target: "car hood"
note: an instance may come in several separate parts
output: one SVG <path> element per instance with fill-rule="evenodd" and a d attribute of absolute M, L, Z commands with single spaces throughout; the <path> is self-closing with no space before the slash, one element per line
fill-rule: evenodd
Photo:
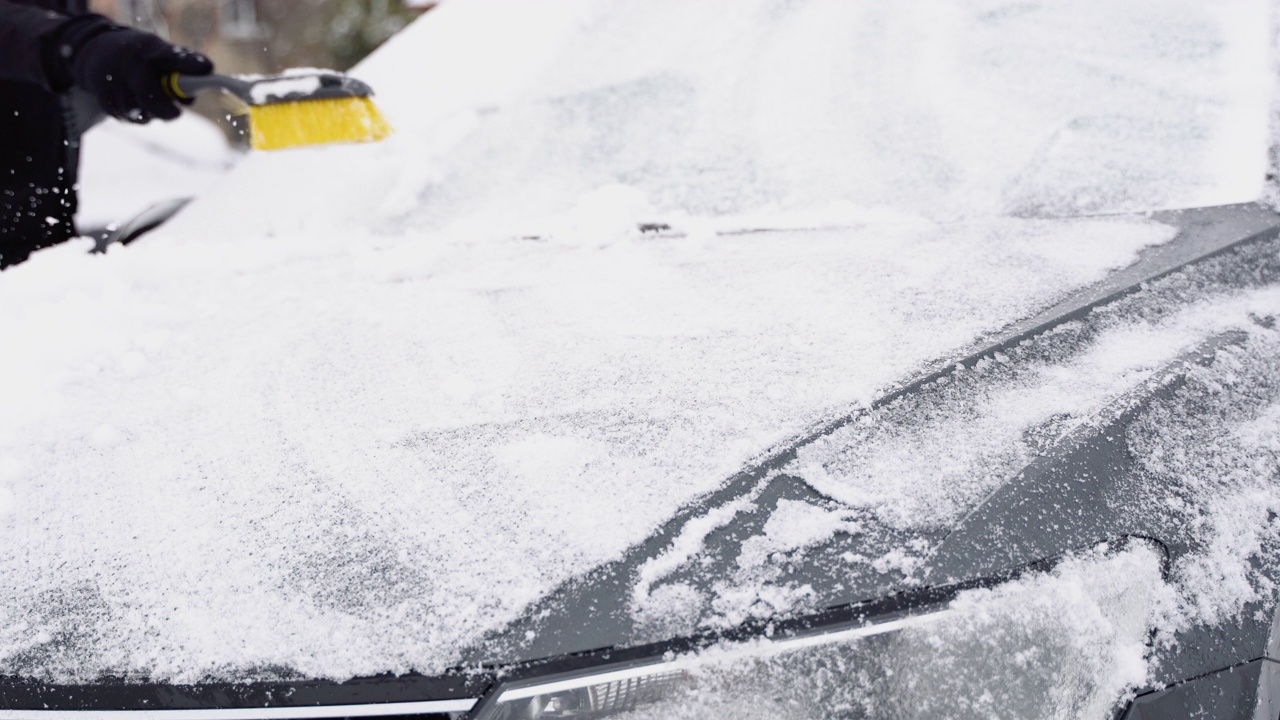
<path fill-rule="evenodd" d="M 1280 216 L 1256 205 L 1161 213 L 1157 218 L 1181 228 L 1173 242 L 1149 249 L 1132 265 L 921 370 L 913 377 L 745 468 L 720 488 L 688 506 L 625 556 L 566 583 L 515 622 L 474 647 L 468 660 L 482 664 L 555 657 L 601 648 L 649 644 L 843 608 L 873 607 L 888 597 L 908 599 L 920 589 L 988 581 L 1072 552 L 1136 537 L 1156 542 L 1177 571 L 1208 562 L 1220 576 L 1246 574 L 1260 546 L 1238 534 L 1244 528 L 1266 525 L 1266 510 L 1231 518 L 1268 477 L 1272 443 L 1243 439 L 1271 425 L 1278 396 L 1275 319 L 1263 309 L 1274 307 Z M 1196 651 L 1157 665 L 1154 681 L 1172 682 L 1250 657 L 1275 655 L 1270 604 L 1224 628 L 1180 627 Z M 1178 592 L 1218 609 L 1217 624 L 1256 595 L 1217 594 L 1214 587 L 1185 576 L 1170 578 Z M 1223 541 L 1241 543 L 1221 555 Z"/>
<path fill-rule="evenodd" d="M 1 291 L 33 382 L 16 397 L 22 411 L 9 416 L 4 606 L 10 622 L 9 671 L 88 680 L 105 673 L 173 674 L 174 679 L 282 667 L 323 677 L 448 668 L 484 632 L 515 618 L 556 585 L 618 556 L 757 457 L 877 397 L 877 389 L 1131 261 L 1142 246 L 1168 241 L 1176 227 L 1138 217 L 1054 221 L 1005 219 L 969 224 L 758 233 L 717 239 L 691 251 L 688 237 L 640 237 L 602 250 L 523 240 L 434 248 L 414 263 L 362 248 L 350 262 L 291 262 L 210 274 L 215 249 L 156 240 L 140 252 L 155 264 L 114 260 L 85 270 L 71 295 L 45 282 L 52 272 L 76 272 L 71 253 L 7 277 Z M 404 277 L 417 261 L 430 270 Z"/>

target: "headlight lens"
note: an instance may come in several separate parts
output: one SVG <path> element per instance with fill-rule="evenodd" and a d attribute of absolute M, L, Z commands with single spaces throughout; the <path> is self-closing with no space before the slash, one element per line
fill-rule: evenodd
<path fill-rule="evenodd" d="M 1060 562 L 1052 571 L 1031 575 L 988 589 L 965 591 L 943 606 L 886 622 L 828 628 L 805 635 L 720 644 L 694 652 L 503 685 L 477 714 L 482 720 L 534 720 L 538 718 L 625 718 L 637 720 L 684 718 L 802 719 L 947 717 L 952 718 L 1105 718 L 1127 687 L 1141 682 L 1145 676 L 1144 653 L 1154 598 L 1163 584 L 1159 551 L 1142 543 L 1117 551 L 1105 547 Z"/>

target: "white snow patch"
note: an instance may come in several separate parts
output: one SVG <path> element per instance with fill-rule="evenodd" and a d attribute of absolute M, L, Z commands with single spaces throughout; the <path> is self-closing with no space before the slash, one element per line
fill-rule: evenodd
<path fill-rule="evenodd" d="M 1228 330 L 1253 328 L 1249 315 L 1280 312 L 1280 290 L 1265 289 L 1229 295 L 1192 306 L 1162 321 L 1124 320 L 1122 315 L 1080 355 L 1068 361 L 1029 362 L 1020 367 L 1018 378 L 991 379 L 984 390 L 970 399 L 938 399 L 919 409 L 915 420 L 895 415 L 893 424 L 881 426 L 874 413 L 803 448 L 788 469 L 827 496 L 868 511 L 894 527 L 942 527 L 958 519 L 977 502 L 1027 464 L 1043 444 L 1051 444 L 1149 378 L 1152 373 L 1210 335 Z M 1050 348 L 1054 342 L 1052 333 L 1039 340 Z M 1068 325 L 1053 332 L 1072 334 Z"/>
<path fill-rule="evenodd" d="M 745 569 L 764 565 L 774 553 L 786 553 L 812 546 L 824 541 L 839 533 L 857 535 L 860 531 L 859 525 L 851 519 L 851 513 L 829 510 L 803 501 L 781 500 L 764 526 L 764 534 L 744 540 L 738 559 L 739 566 Z"/>
<path fill-rule="evenodd" d="M 813 590 L 808 584 L 782 583 L 767 583 L 755 578 L 751 578 L 729 583 L 719 584 L 714 588 L 711 606 L 714 616 L 708 619 L 708 624 L 721 628 L 732 628 L 750 619 L 772 618 L 792 614 L 813 596 Z"/>
<path fill-rule="evenodd" d="M 638 580 L 633 589 L 633 603 L 643 606 L 649 598 L 651 586 L 666 577 L 697 555 L 702 550 L 705 539 L 710 533 L 732 521 L 738 514 L 755 509 L 752 495 L 747 495 L 713 509 L 704 515 L 694 518 L 687 522 L 681 532 L 664 552 L 642 565 L 638 573 Z"/>
<path fill-rule="evenodd" d="M 172 122 L 153 122 L 143 126 L 109 119 L 89 131 L 82 139 L 78 200 L 77 224 L 83 229 L 98 225 L 124 222 L 155 203 L 175 198 L 199 196 L 212 187 L 231 169 L 239 158 L 220 131 L 206 118 L 187 112 Z"/>
<path fill-rule="evenodd" d="M 123 433 L 111 424 L 102 424 L 95 428 L 90 434 L 88 438 L 90 445 L 96 448 L 103 449 L 108 448 L 121 442 L 124 438 Z"/>
<path fill-rule="evenodd" d="M 873 560 L 871 566 L 877 573 L 886 574 L 892 572 L 898 572 L 908 576 L 915 572 L 924 562 L 923 558 L 914 556 L 901 548 L 897 548 Z"/>
<path fill-rule="evenodd" d="M 642 220 L 647 220 L 655 215 L 644 191 L 623 184 L 608 184 L 583 194 L 572 209 L 565 214 L 547 219 L 531 227 L 545 226 L 549 235 L 558 240 L 573 243 L 606 244 L 635 235 Z"/>
<path fill-rule="evenodd" d="M 19 479 L 22 472 L 22 465 L 17 459 L 11 456 L 0 456 L 0 483 L 11 483 Z"/>
<path fill-rule="evenodd" d="M 1062 719 L 1106 718 L 1148 678 L 1144 652 L 1148 630 L 1168 589 L 1162 581 L 1160 555 L 1149 547 L 1138 545 L 1112 553 L 1102 549 L 1064 560 L 1052 572 L 1031 575 L 988 589 L 966 591 L 944 608 L 904 618 L 878 633 L 863 635 L 854 629 L 839 640 L 772 638 L 722 645 L 672 658 L 669 668 L 685 674 L 667 698 L 656 704 L 640 704 L 628 718 L 713 717 L 792 719 L 842 717 L 853 711 L 873 717 L 910 717 Z"/>
<path fill-rule="evenodd" d="M 424 672 L 452 663 L 453 653 L 569 577 L 616 556 L 752 458 L 936 358 L 1132 260 L 1138 248 L 1170 238 L 1171 228 L 1144 220 L 996 220 L 958 225 L 925 224 L 713 238 L 691 257 L 676 237 L 594 245 L 360 233 L 182 235 L 175 231 L 98 258 L 73 245 L 44 252 L 0 278 L 0 334 L 15 351 L 0 356 L 4 374 L 26 379 L 8 392 L 0 419 L 0 450 L 33 469 L 20 487 L 24 505 L 2 573 L 25 580 L 1 602 L 23 614 L 70 584 L 102 588 L 102 598 L 80 602 L 122 613 L 104 626 L 111 634 L 49 671 L 70 678 L 120 664 L 174 679 L 279 664 L 330 677 L 414 668 Z M 419 253 L 422 265 L 353 261 L 353 253 Z M 128 442 L 89 444 L 80 439 L 105 423 L 127 431 Z M 169 563 L 172 556 L 200 557 L 200 563 Z M 236 600 L 252 588 L 252 606 Z"/>
<path fill-rule="evenodd" d="M 321 80 L 319 76 L 309 75 L 285 76 L 275 80 L 258 80 L 250 87 L 250 95 L 254 104 L 262 104 L 274 99 L 284 98 L 290 95 L 308 95 L 320 89 L 321 85 Z"/>

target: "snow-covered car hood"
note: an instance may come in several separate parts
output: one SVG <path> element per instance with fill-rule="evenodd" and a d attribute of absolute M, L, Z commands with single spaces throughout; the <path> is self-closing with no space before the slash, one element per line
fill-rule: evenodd
<path fill-rule="evenodd" d="M 1279 397 L 1275 323 L 1279 215 L 1252 204 L 1158 214 L 1181 229 L 1175 241 L 1146 250 L 1139 261 L 1041 311 L 919 370 L 917 375 L 743 468 L 717 490 L 692 503 L 622 557 L 556 589 L 516 623 L 490 635 L 468 655 L 472 662 L 553 657 L 599 647 L 624 646 L 723 632 L 843 607 L 870 621 L 878 601 L 957 583 L 986 582 L 1078 550 L 1139 537 L 1157 542 L 1166 554 L 1170 613 L 1154 621 L 1157 636 L 1190 633 L 1183 641 L 1201 646 L 1199 658 L 1166 658 L 1165 683 L 1212 670 L 1207 649 L 1223 640 L 1202 632 L 1261 599 L 1255 562 L 1270 537 L 1268 514 L 1275 504 L 1272 424 Z M 1250 657 L 1248 647 L 1269 637 L 1271 605 L 1261 604 L 1250 619 L 1261 627 L 1233 638 L 1224 650 Z M 1094 667 L 1103 683 L 1118 669 Z"/>
<path fill-rule="evenodd" d="M 1254 200 L 1260 191 L 1266 155 L 1268 13 L 1265 2 L 1020 4 L 748 3 L 451 1 L 429 14 L 359 68 L 400 132 L 386 143 L 256 156 L 147 242 L 92 259 L 73 245 L 46 252 L 0 278 L 0 372 L 11 381 L 0 420 L 0 673 L 82 683 L 106 675 L 182 681 L 442 672 L 561 585 L 621 556 L 738 471 L 972 344 L 1057 302 L 1176 236 L 1177 225 L 1143 211 Z M 1230 330 L 1273 299 L 1244 300 L 1226 320 L 1208 310 L 1159 331 L 1134 327 L 1069 371 L 1047 371 L 990 399 L 992 428 L 965 423 L 867 442 L 883 458 L 853 469 L 838 457 L 799 455 L 793 474 L 846 508 L 875 506 L 900 527 L 946 526 L 972 507 L 1026 451 L 1005 440 L 1046 424 L 1051 395 L 1084 415 L 1128 392 L 1207 333 Z M 761 558 L 866 529 L 848 512 L 792 499 L 752 545 Z M 912 536 L 859 561 L 896 578 L 913 571 Z M 727 589 L 714 612 L 727 623 L 765 607 L 749 582 Z M 803 605 L 803 590 L 764 598 L 771 613 Z M 677 588 L 654 604 L 666 618 L 689 596 Z"/>

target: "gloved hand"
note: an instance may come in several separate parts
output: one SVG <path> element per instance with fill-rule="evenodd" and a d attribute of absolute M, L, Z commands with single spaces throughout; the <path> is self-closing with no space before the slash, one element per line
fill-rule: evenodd
<path fill-rule="evenodd" d="M 161 79 L 173 72 L 191 75 L 207 75 L 214 69 L 211 61 L 203 55 L 168 43 L 153 34 L 108 23 L 103 20 L 92 24 L 85 24 L 68 34 L 60 52 L 65 61 L 67 73 L 76 85 L 96 96 L 103 110 L 114 117 L 138 123 L 145 123 L 154 118 L 170 120 L 181 114 L 175 100 L 169 97 L 163 89 Z"/>

